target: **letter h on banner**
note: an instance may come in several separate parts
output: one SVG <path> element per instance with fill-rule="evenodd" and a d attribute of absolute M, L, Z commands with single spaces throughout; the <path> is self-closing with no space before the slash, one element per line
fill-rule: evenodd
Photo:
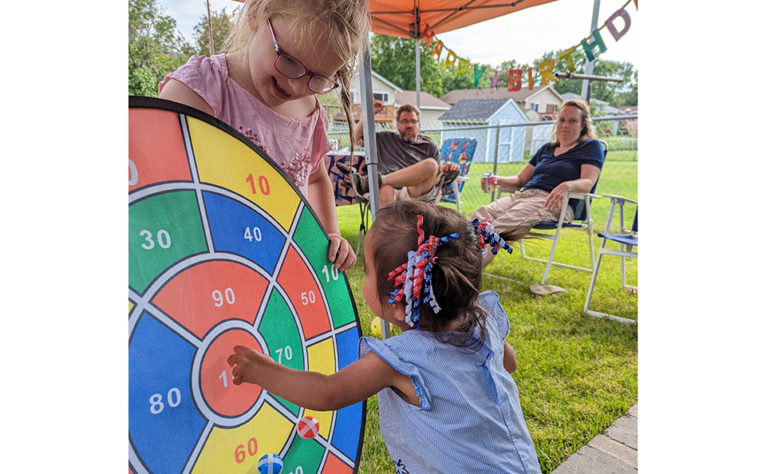
<path fill-rule="evenodd" d="M 595 57 L 593 51 L 597 46 L 601 52 L 598 54 L 602 54 L 607 51 L 607 49 L 600 34 L 598 30 L 593 30 L 592 34 L 593 42 L 589 43 L 586 38 L 581 41 L 581 44 L 586 54 L 588 61 L 594 61 Z"/>

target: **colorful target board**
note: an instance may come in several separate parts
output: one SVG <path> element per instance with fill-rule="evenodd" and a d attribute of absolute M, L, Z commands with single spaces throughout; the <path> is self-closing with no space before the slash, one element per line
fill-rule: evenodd
<path fill-rule="evenodd" d="M 256 473 L 258 460 L 269 452 L 282 457 L 285 473 L 356 473 L 363 436 L 366 403 L 359 403 L 330 413 L 304 409 L 250 384 L 234 385 L 226 359 L 236 344 L 249 345 L 287 367 L 333 374 L 358 358 L 359 318 L 345 275 L 337 271 L 327 259 L 328 239 L 301 193 L 263 151 L 224 123 L 194 109 L 159 99 L 131 97 L 129 115 L 129 466 L 132 473 Z M 318 419 L 318 435 L 307 440 L 297 435 L 297 422 L 307 415 Z"/>

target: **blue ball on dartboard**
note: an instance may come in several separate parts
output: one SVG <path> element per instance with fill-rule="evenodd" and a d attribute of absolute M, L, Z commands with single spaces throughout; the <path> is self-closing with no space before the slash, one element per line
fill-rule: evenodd
<path fill-rule="evenodd" d="M 276 454 L 269 453 L 265 455 L 260 458 L 257 464 L 257 468 L 260 474 L 278 474 L 282 471 L 283 465 L 282 459 Z"/>

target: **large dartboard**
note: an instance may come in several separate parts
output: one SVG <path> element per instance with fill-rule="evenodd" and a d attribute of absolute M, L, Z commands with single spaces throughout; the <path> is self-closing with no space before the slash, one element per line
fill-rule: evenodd
<path fill-rule="evenodd" d="M 196 110 L 163 100 L 131 97 L 129 115 L 129 398 L 130 471 L 134 472 L 176 473 L 185 472 L 219 473 L 256 472 L 258 458 L 272 452 L 284 459 L 284 473 L 355 473 L 363 435 L 365 406 L 362 402 L 331 413 L 306 410 L 250 384 L 235 386 L 226 358 L 237 343 L 253 347 L 285 366 L 331 374 L 356 360 L 360 333 L 357 312 L 345 275 L 337 271 L 327 259 L 328 239 L 301 193 L 261 149 L 223 123 Z M 318 435 L 309 440 L 296 436 L 296 425 L 303 416 L 312 416 L 319 421 Z"/>

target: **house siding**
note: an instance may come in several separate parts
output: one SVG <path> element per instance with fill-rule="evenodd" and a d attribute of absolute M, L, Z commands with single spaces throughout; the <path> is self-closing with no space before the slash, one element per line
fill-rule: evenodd
<path fill-rule="evenodd" d="M 501 128 L 499 133 L 498 158 L 498 162 L 517 162 L 523 160 L 524 143 L 526 127 L 513 127 L 511 128 Z M 524 123 L 529 123 L 528 119 L 515 104 L 512 99 L 502 107 L 490 118 L 489 125 L 495 126 L 500 125 Z M 496 131 L 491 133 L 488 142 L 488 151 L 490 155 L 487 161 L 494 160 L 495 141 L 498 135 Z"/>
<path fill-rule="evenodd" d="M 395 94 L 401 91 L 392 87 L 373 75 L 371 81 L 373 93 L 379 93 L 383 92 L 388 93 L 388 101 L 384 102 L 384 104 L 395 104 Z M 361 98 L 360 77 L 357 73 L 351 80 L 350 90 L 352 91 L 353 98 L 352 103 L 361 103 Z"/>

